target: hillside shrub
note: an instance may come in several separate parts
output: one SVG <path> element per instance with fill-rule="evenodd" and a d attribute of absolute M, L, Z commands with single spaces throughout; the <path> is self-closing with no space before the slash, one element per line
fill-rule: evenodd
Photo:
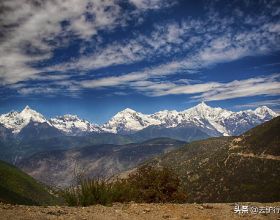
<path fill-rule="evenodd" d="M 98 204 L 109 205 L 115 202 L 126 202 L 133 201 L 137 202 L 156 203 L 172 202 L 181 203 L 186 201 L 186 194 L 182 189 L 182 185 L 177 175 L 167 168 L 158 169 L 150 166 L 143 166 L 139 168 L 125 179 L 106 180 L 102 179 L 80 179 L 77 186 L 73 186 L 63 190 L 62 195 L 69 206 L 85 206 Z"/>
<path fill-rule="evenodd" d="M 178 176 L 173 172 L 169 169 L 165 167 L 161 169 L 157 169 L 151 166 L 145 166 L 138 168 L 137 172 L 133 173 L 129 175 L 128 181 L 130 185 L 134 190 L 134 198 L 139 202 L 145 202 L 149 203 L 156 202 L 154 203 L 167 202 L 178 202 L 178 203 L 186 201 L 186 195 L 182 188 L 181 182 Z"/>

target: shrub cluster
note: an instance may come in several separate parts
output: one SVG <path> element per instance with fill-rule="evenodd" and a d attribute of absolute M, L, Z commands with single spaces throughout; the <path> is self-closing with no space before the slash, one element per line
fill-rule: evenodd
<path fill-rule="evenodd" d="M 114 202 L 128 202 L 130 201 L 152 203 L 171 202 L 181 203 L 186 201 L 186 193 L 183 191 L 181 182 L 177 175 L 167 168 L 158 169 L 150 166 L 144 166 L 137 169 L 137 171 L 131 174 L 125 179 L 117 179 L 113 181 L 101 179 L 80 179 L 78 185 L 74 187 L 70 187 L 61 192 L 68 205 L 75 206 L 85 206 L 97 204 L 108 205 L 112 204 Z"/>

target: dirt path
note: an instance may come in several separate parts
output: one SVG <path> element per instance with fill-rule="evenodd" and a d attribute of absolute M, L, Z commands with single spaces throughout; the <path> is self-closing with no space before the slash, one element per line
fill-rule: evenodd
<path fill-rule="evenodd" d="M 251 219 L 280 219 L 280 214 L 276 214 L 272 213 L 268 214 L 244 214 L 240 215 L 234 213 L 234 204 L 176 204 L 142 204 L 131 203 L 127 204 L 115 204 L 110 207 L 101 206 L 99 205 L 87 207 L 72 207 L 50 206 L 43 207 L 0 204 L 0 220 L 17 220 L 19 219 L 24 220 L 37 219 L 35 220 L 56 219 L 70 219 L 85 220 L 89 219 L 96 220 L 146 220 L 169 219 L 167 220 L 192 219 L 214 220 Z M 265 206 L 268 207 L 280 207 L 280 202 L 278 203 L 265 204 L 257 203 L 242 203 L 242 205 L 253 205 L 259 207 Z"/>
<path fill-rule="evenodd" d="M 231 155 L 236 155 L 244 157 L 258 158 L 260 159 L 275 160 L 280 160 L 280 156 L 276 156 L 267 154 L 256 155 L 252 153 L 231 153 Z"/>

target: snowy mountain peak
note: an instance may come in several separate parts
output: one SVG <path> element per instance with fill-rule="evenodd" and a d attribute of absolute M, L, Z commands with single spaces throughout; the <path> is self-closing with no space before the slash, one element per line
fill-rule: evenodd
<path fill-rule="evenodd" d="M 12 111 L 12 112 L 5 114 L 1 115 L 0 118 L 0 123 L 2 123 L 6 128 L 11 129 L 13 133 L 19 133 L 21 129 L 27 125 L 30 121 L 42 123 L 47 121 L 43 115 L 30 108 L 31 107 L 27 106 L 20 112 Z"/>
<path fill-rule="evenodd" d="M 211 107 L 207 105 L 203 100 L 202 102 L 198 104 L 195 106 L 193 107 L 197 108 L 202 109 L 208 108 L 212 108 Z"/>
<path fill-rule="evenodd" d="M 207 111 L 212 110 L 217 108 L 213 108 L 209 106 L 204 102 L 202 102 L 200 103 L 195 106 L 188 109 L 186 110 L 195 110 L 199 112 Z"/>
<path fill-rule="evenodd" d="M 130 113 L 128 114 L 138 113 L 136 111 L 130 108 L 127 108 L 119 112 L 120 113 L 125 114 Z"/>
<path fill-rule="evenodd" d="M 278 115 L 276 113 L 266 106 L 263 106 L 256 108 L 254 112 L 258 114 L 264 114 L 268 113 L 272 115 Z"/>
<path fill-rule="evenodd" d="M 118 120 L 132 118 L 136 117 L 140 115 L 142 116 L 143 114 L 139 112 L 136 112 L 135 110 L 128 108 L 127 108 L 123 110 L 114 115 L 111 120 Z"/>
<path fill-rule="evenodd" d="M 279 115 L 266 106 L 261 106 L 254 110 L 254 113 L 258 115 L 263 118 L 273 116 L 271 117 L 275 117 Z"/>
<path fill-rule="evenodd" d="M 140 113 L 139 113 L 132 109 L 128 108 L 125 109 L 119 112 L 112 117 L 112 119 L 124 118 L 129 117 L 133 117 L 133 115 L 138 114 L 142 114 Z"/>
<path fill-rule="evenodd" d="M 204 114 L 210 111 L 214 111 L 216 109 L 214 108 L 213 108 L 205 104 L 205 102 L 201 102 L 201 103 L 197 105 L 190 109 L 194 110 L 199 113 Z"/>
<path fill-rule="evenodd" d="M 102 129 L 106 132 L 115 133 L 119 133 L 124 134 L 138 131 L 143 129 L 151 125 L 160 124 L 157 120 L 153 118 L 149 115 L 146 115 L 136 111 L 129 108 L 127 108 L 122 111 L 117 113 L 115 116 L 102 126 Z"/>
<path fill-rule="evenodd" d="M 66 114 L 62 116 L 57 116 L 56 118 L 62 119 L 66 121 L 73 121 L 82 120 L 76 115 Z"/>
<path fill-rule="evenodd" d="M 52 125 L 53 126 L 62 131 L 68 135 L 80 135 L 83 133 L 96 132 L 100 132 L 100 130 L 99 126 L 91 123 L 90 122 L 83 119 L 80 119 L 77 115 L 65 114 L 67 115 L 59 116 L 58 116 L 49 120 Z"/>
<path fill-rule="evenodd" d="M 81 135 L 93 132 L 105 132 L 123 134 L 130 134 L 144 129 L 150 126 L 159 126 L 165 128 L 186 127 L 190 127 L 198 128 L 202 131 L 211 136 L 230 135 L 238 135 L 259 124 L 269 120 L 279 115 L 266 106 L 259 107 L 254 110 L 247 110 L 236 112 L 229 111 L 225 109 L 210 107 L 204 101 L 195 106 L 180 112 L 173 110 L 172 111 L 164 110 L 151 114 L 144 114 L 129 108 L 127 108 L 119 112 L 115 115 L 106 123 L 101 126 L 94 124 L 75 115 L 68 114 L 48 120 L 41 114 L 27 106 L 20 112 L 13 111 L 6 114 L 0 115 L 0 124 L 9 129 L 16 134 L 20 132 L 22 128 L 29 124 L 30 121 L 41 123 L 45 122 L 51 126 L 54 127 L 68 135 Z"/>
<path fill-rule="evenodd" d="M 24 109 L 23 108 L 23 112 L 25 110 L 27 110 L 27 111 L 31 109 L 27 104 Z"/>
<path fill-rule="evenodd" d="M 25 115 L 36 116 L 34 115 L 39 116 L 40 115 L 43 119 L 44 117 L 44 116 L 36 111 L 32 109 L 27 105 L 20 113 L 20 114 Z"/>
<path fill-rule="evenodd" d="M 29 120 L 31 119 L 36 122 L 41 122 L 41 123 L 46 121 L 45 117 L 43 115 L 32 109 L 28 106 L 26 106 L 19 114 L 22 116 L 20 117 L 27 119 L 25 120 Z"/>
<path fill-rule="evenodd" d="M 256 125 L 271 119 L 278 115 L 270 109 L 266 107 L 257 108 L 255 111 L 249 110 L 238 112 L 234 112 L 218 107 L 210 107 L 204 102 L 202 102 L 197 105 L 181 112 L 164 110 L 149 115 L 140 113 L 128 108 L 116 114 L 115 116 L 102 126 L 102 131 L 123 134 L 132 133 L 141 130 L 149 126 L 159 126 L 167 128 L 176 127 L 192 126 L 199 127 L 204 132 L 211 136 L 217 136 L 222 135 L 226 136 L 239 134 Z"/>
<path fill-rule="evenodd" d="M 194 118 L 194 117 L 197 118 L 197 117 L 206 119 L 210 119 L 219 120 L 219 119 L 227 117 L 233 113 L 233 112 L 220 108 L 214 108 L 207 105 L 205 104 L 207 103 L 203 102 L 199 104 L 182 112 L 183 113 L 185 114 L 185 117 Z"/>
<path fill-rule="evenodd" d="M 168 115 L 173 115 L 174 116 L 178 114 L 178 111 L 174 110 L 169 110 L 171 111 L 167 110 L 161 110 L 163 111 L 159 111 L 151 115 L 151 116 L 156 117 L 164 117 Z"/>

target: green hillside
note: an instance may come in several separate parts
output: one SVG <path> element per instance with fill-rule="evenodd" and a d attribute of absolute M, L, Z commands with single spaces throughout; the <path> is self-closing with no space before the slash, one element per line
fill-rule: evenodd
<path fill-rule="evenodd" d="M 39 183 L 31 177 L 23 172 L 17 168 L 5 162 L 0 161 L 0 201 L 6 203 L 18 204 L 39 205 L 45 205 L 54 204 L 57 199 L 51 195 L 43 185 Z"/>

